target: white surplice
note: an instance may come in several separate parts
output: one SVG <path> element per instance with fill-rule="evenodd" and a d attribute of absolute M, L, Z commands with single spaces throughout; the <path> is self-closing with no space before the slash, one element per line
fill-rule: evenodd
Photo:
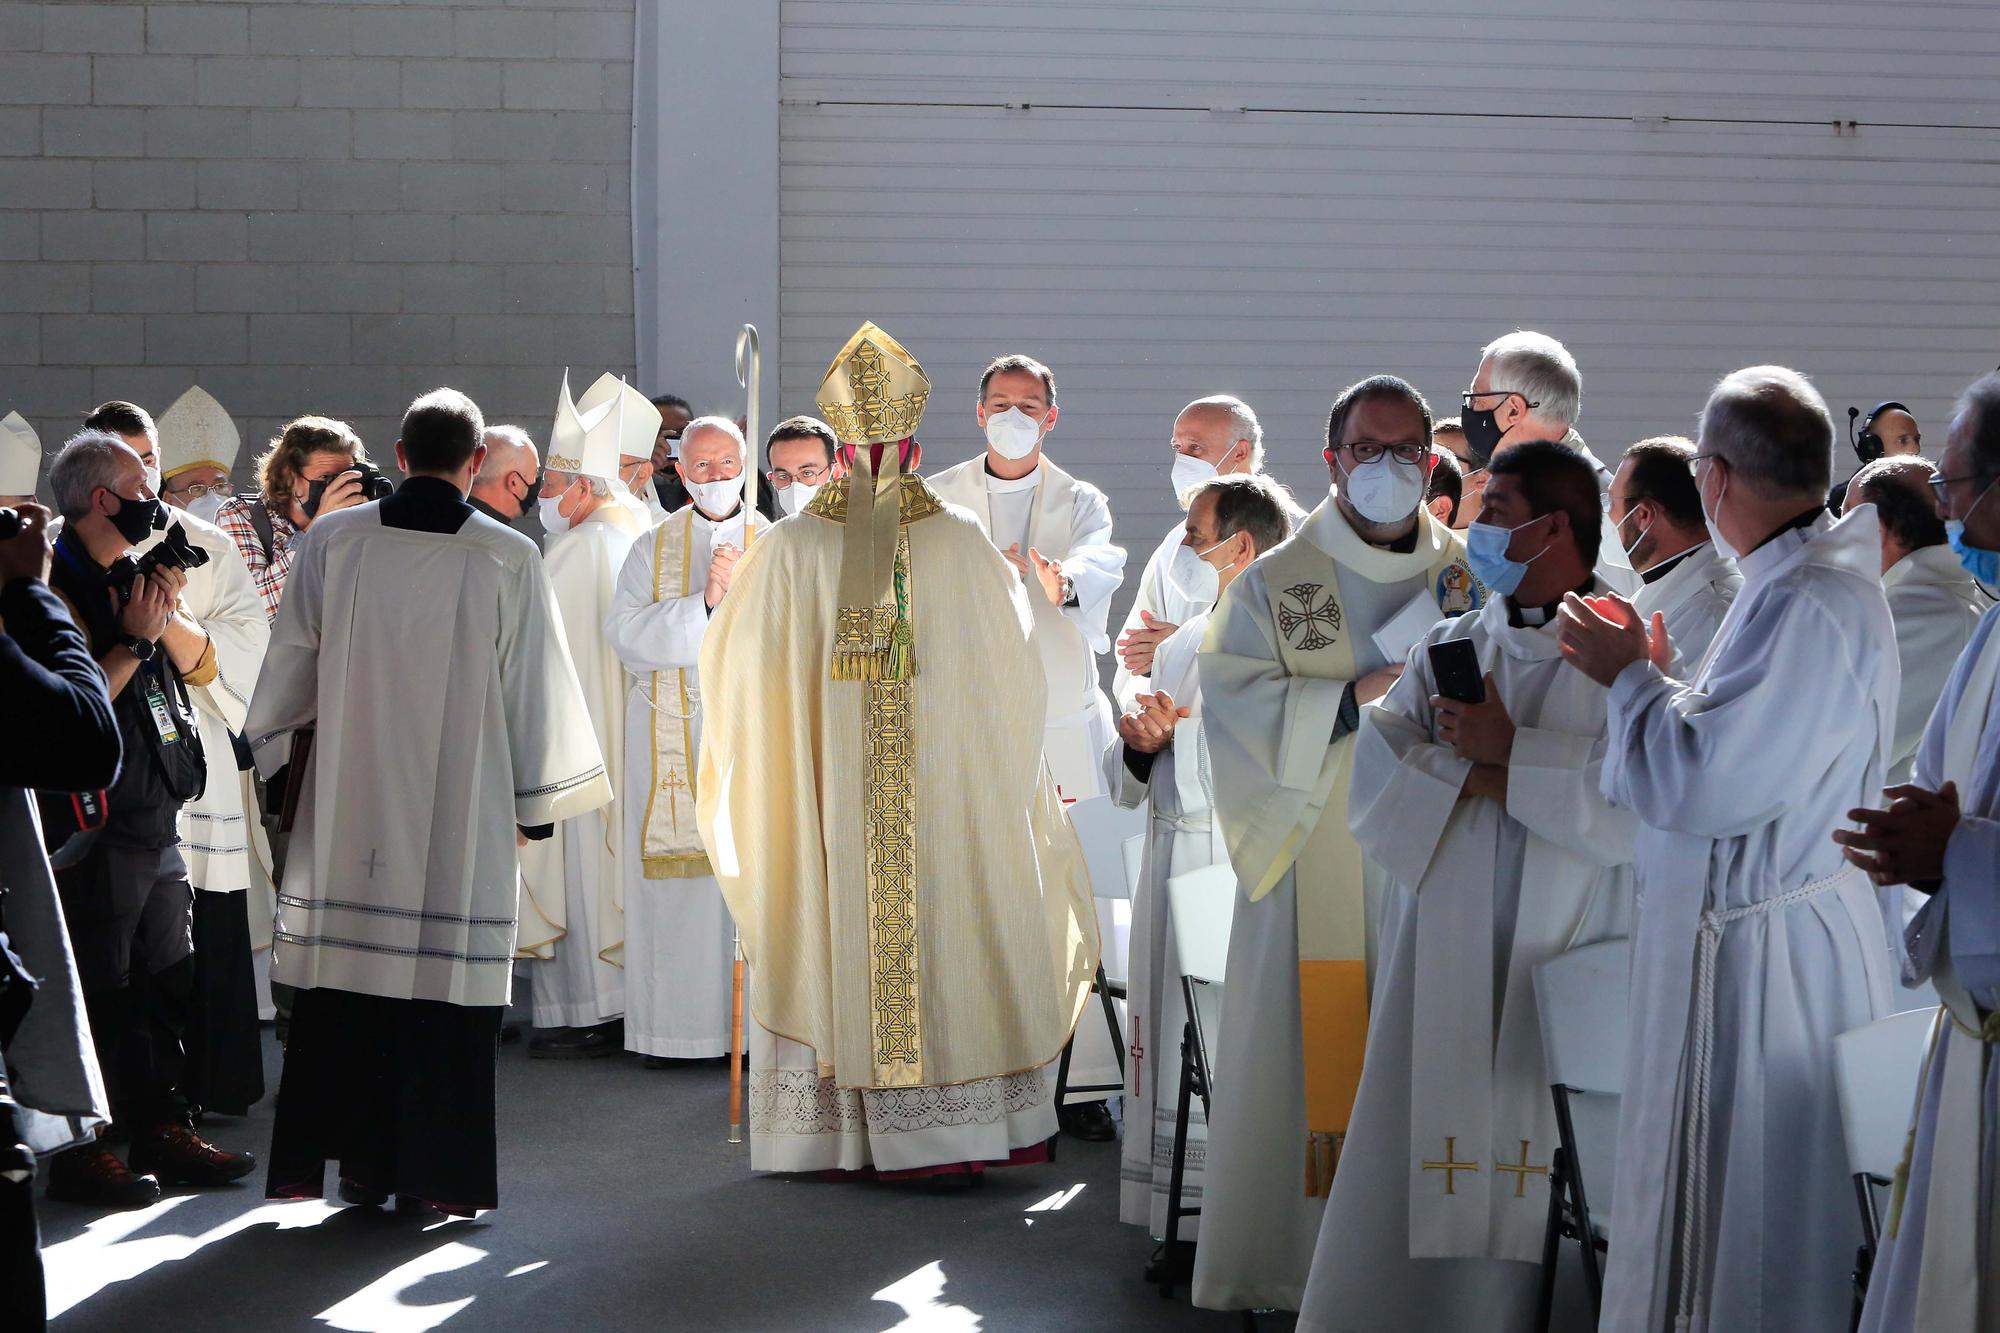
<path fill-rule="evenodd" d="M 315 737 L 279 898 L 271 977 L 288 985 L 473 1006 L 505 1005 L 510 997 L 519 892 L 517 828 L 550 824 L 608 802 L 612 794 L 535 543 L 475 511 L 451 534 L 388 527 L 370 503 L 321 516 L 294 561 L 245 729 L 260 768 L 268 777 L 289 761 L 294 731 L 313 726 Z"/>
<path fill-rule="evenodd" d="M 1367 710 L 1357 742 L 1349 809 L 1354 834 L 1369 857 L 1391 875 L 1363 1073 L 1342 1160 L 1332 1186 L 1298 1325 L 1301 1329 L 1532 1329 L 1548 1201 L 1546 1169 L 1557 1138 L 1532 984 L 1532 968 L 1569 949 L 1627 933 L 1631 916 L 1630 856 L 1637 822 L 1598 793 L 1605 746 L 1605 690 L 1563 663 L 1554 624 L 1512 626 L 1506 600 L 1494 599 L 1478 615 L 1441 623 L 1413 648 L 1406 671 L 1377 707 Z M 1459 795 L 1472 765 L 1435 739 L 1429 647 L 1447 638 L 1470 641 L 1516 727 L 1504 803 Z M 1447 1188 L 1441 1161 L 1466 1161 Z M 1579 1270 L 1570 1301 L 1583 1310 Z"/>
<path fill-rule="evenodd" d="M 1743 579 L 1734 562 L 1721 555 L 1711 542 L 1705 541 L 1683 555 L 1670 570 L 1642 586 L 1631 599 L 1640 616 L 1648 622 L 1654 613 L 1662 613 L 1682 670 L 1688 674 L 1701 661 L 1742 585 Z"/>
<path fill-rule="evenodd" d="M 552 837 L 522 848 L 521 953 L 541 960 L 529 965 L 533 1024 L 539 1028 L 594 1026 L 619 1017 L 624 1012 L 622 842 L 625 673 L 604 632 L 615 583 L 632 544 L 644 531 L 645 508 L 628 497 L 629 505 L 614 499 L 600 505 L 570 530 L 549 536 L 543 557 L 586 706 L 616 797 L 612 803 L 558 824 Z"/>
<path fill-rule="evenodd" d="M 1893 733 L 1898 676 L 1889 611 L 1879 586 L 1879 529 L 1871 506 L 1782 531 L 1737 561 L 1745 583 L 1701 665 L 1685 685 L 1635 662 L 1611 686 L 1603 794 L 1641 820 L 1635 858 L 1638 892 L 1627 1053 L 1602 1328 L 1651 1333 L 1675 1319 L 1683 1225 L 1691 1225 L 1700 1257 L 1690 1302 L 1695 1329 L 1838 1328 L 1849 1318 L 1849 1274 L 1859 1236 L 1835 1090 L 1833 1037 L 1889 1010 L 1888 952 L 1875 896 L 1865 876 L 1849 872 L 1831 836 L 1851 808 L 1877 802 Z M 1706 1099 L 1692 1095 L 1702 1029 L 1712 1034 Z M 1710 987 L 1698 985 L 1702 935 L 1718 938 Z M 1706 1117 L 1707 1160 L 1689 1173 L 1686 1142 L 1699 1132 Z M 1702 1023 L 1703 994 L 1713 995 L 1713 1023 Z"/>
<path fill-rule="evenodd" d="M 1988 1333 L 2000 1325 L 2000 1237 L 1992 1223 L 2000 1178 L 2000 1062 L 1970 1023 L 1983 1025 L 2000 1006 L 2000 611 L 1989 611 L 1949 677 L 1917 753 L 1912 782 L 1934 792 L 1948 780 L 1958 784 L 1960 819 L 1946 847 L 1942 880 L 1909 930 L 1910 980 L 1935 979 L 1953 1008 L 1940 1015 L 1918 1089 L 1900 1212 L 1891 1216 L 1873 1269 L 1861 1328 L 1867 1333 Z"/>
<path fill-rule="evenodd" d="M 1308 1142 L 1295 869 L 1288 867 L 1267 895 L 1253 902 L 1239 891 L 1233 912 L 1216 1081 L 1206 1160 L 1201 1243 L 1196 1253 L 1192 1292 L 1195 1305 L 1213 1309 L 1299 1308 L 1325 1203 L 1303 1192 L 1302 1146 Z M 1343 684 L 1290 677 L 1282 661 L 1265 560 L 1258 561 L 1230 583 L 1209 622 L 1209 643 L 1220 652 L 1201 653 L 1207 741 L 1220 817 L 1276 799 L 1297 804 L 1309 795 L 1285 786 L 1284 773 L 1319 766 L 1286 759 L 1293 749 L 1320 755 L 1332 744 Z M 1410 576 L 1381 584 L 1344 565 L 1336 579 L 1357 677 L 1389 663 L 1373 635 L 1421 592 L 1432 591 L 1428 556 L 1410 556 Z M 1334 582 L 1330 529 L 1336 524 L 1357 542 L 1333 498 L 1325 499 L 1299 527 L 1292 540 L 1306 542 L 1326 557 L 1329 583 Z M 1367 962 L 1372 983 L 1384 876 L 1373 863 L 1364 861 Z M 1321 819 L 1346 819 L 1346 811 L 1326 810 Z"/>
<path fill-rule="evenodd" d="M 1112 744 L 1107 764 L 1117 802 L 1128 808 L 1150 805 L 1150 821 L 1139 886 L 1133 899 L 1127 1034 L 1134 1050 L 1126 1071 L 1119 1218 L 1159 1236 L 1165 1233 L 1186 1008 L 1179 948 L 1173 935 L 1167 880 L 1228 860 L 1213 812 L 1212 781 L 1206 755 L 1197 654 L 1208 623 L 1209 610 L 1183 607 L 1178 629 L 1158 645 L 1150 678 L 1137 678 L 1144 692 L 1165 691 L 1192 715 L 1178 721 L 1171 744 L 1156 754 L 1143 781 L 1127 767 L 1123 739 Z M 1190 1102 L 1182 1203 L 1200 1208 L 1208 1128 L 1199 1097 Z M 1179 1237 L 1192 1241 L 1198 1235 L 1199 1218 L 1184 1218 Z"/>
<path fill-rule="evenodd" d="M 1016 545 L 1025 558 L 1031 547 L 1047 559 L 1059 561 L 1072 586 L 1075 604 L 1057 609 L 1044 595 L 1031 573 L 1026 582 L 1035 623 L 1035 639 L 1048 681 L 1045 755 L 1063 798 L 1073 801 L 1104 793 L 1103 759 L 1115 735 L 1113 712 L 1099 681 L 1097 657 L 1109 649 L 1108 620 L 1111 599 L 1123 581 L 1127 552 L 1112 542 L 1112 513 L 1104 492 L 1064 471 L 1045 455 L 1033 473 L 1008 481 L 988 474 L 983 453 L 925 480 L 941 499 L 969 510 L 999 551 Z M 1103 1022 L 1085 1021 L 1076 1038 L 1068 1079 L 1071 1084 L 1108 1085 L 1120 1082 L 1119 1066 Z M 1097 901 L 1103 965 L 1109 978 L 1123 978 L 1128 964 L 1129 922 L 1117 899 Z M 1080 1094 L 1070 1100 L 1097 1099 L 1094 1094 Z"/>
<path fill-rule="evenodd" d="M 688 504 L 631 546 L 620 572 L 604 631 L 627 675 L 623 750 L 627 754 L 621 868 L 624 897 L 625 1040 L 627 1048 L 647 1055 L 684 1059 L 726 1056 L 729 1050 L 735 929 L 714 875 L 647 880 L 639 853 L 651 771 L 654 707 L 678 710 L 678 699 L 652 700 L 649 684 L 654 672 L 682 669 L 688 673 L 690 725 L 697 749 L 703 724 L 698 672 L 701 645 L 711 619 L 704 590 L 714 548 L 724 543 L 742 548 L 746 539 L 742 512 L 718 523 Z M 688 540 L 680 524 L 690 524 L 688 595 L 653 600 L 656 544 Z M 758 514 L 754 530 L 761 535 L 768 522 Z"/>

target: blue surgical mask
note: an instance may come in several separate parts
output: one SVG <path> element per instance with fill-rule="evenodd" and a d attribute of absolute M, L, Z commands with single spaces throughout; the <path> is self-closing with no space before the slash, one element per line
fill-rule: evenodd
<path fill-rule="evenodd" d="M 1477 521 L 1466 530 L 1467 559 L 1475 576 L 1496 596 L 1511 596 L 1524 578 L 1530 564 L 1546 552 L 1546 548 L 1526 561 L 1513 560 L 1506 555 L 1513 533 L 1551 516 L 1542 515 L 1510 528 Z"/>
<path fill-rule="evenodd" d="M 1949 543 L 1962 565 L 1975 580 L 1989 588 L 2000 585 L 2000 552 L 1968 544 L 1964 537 L 1965 523 L 1964 519 L 1951 519 L 1944 524 Z M 1996 483 L 1990 482 L 1987 488 L 1967 511 L 1967 518 L 1987 497 Z"/>

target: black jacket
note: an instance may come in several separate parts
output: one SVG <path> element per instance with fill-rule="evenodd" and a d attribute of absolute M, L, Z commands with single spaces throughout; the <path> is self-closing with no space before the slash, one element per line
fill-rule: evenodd
<path fill-rule="evenodd" d="M 9 720 L 7 740 L 0 747 L 0 785 L 67 791 L 101 790 L 113 784 L 119 770 L 122 746 L 105 680 L 83 636 L 55 594 L 39 580 L 21 578 L 0 589 L 0 697 L 5 699 Z"/>

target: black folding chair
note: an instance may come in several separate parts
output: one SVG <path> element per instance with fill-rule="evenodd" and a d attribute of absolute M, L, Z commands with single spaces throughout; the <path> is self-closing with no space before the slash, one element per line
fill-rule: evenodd
<path fill-rule="evenodd" d="M 1060 1111 L 1069 1093 L 1123 1093 L 1126 1047 L 1115 1003 L 1128 997 L 1127 983 L 1109 981 L 1100 962 L 1091 984 L 1091 992 L 1099 997 L 1120 1075 L 1119 1082 L 1112 1084 L 1088 1084 L 1071 1086 L 1068 1081 L 1075 1035 L 1064 1047 L 1060 1057 L 1054 1104 Z M 1057 1140 L 1061 1138 L 1060 1131 L 1049 1142 L 1049 1160 L 1055 1160 Z"/>

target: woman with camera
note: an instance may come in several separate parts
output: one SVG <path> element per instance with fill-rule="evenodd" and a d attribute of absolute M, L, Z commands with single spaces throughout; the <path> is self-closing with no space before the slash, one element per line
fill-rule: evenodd
<path fill-rule="evenodd" d="M 380 499 L 393 487 L 369 461 L 363 444 L 346 423 L 326 417 L 304 415 L 288 423 L 257 462 L 261 495 L 231 498 L 218 509 L 215 522 L 233 537 L 262 596 L 267 617 L 275 619 L 297 539 L 317 515 Z"/>

